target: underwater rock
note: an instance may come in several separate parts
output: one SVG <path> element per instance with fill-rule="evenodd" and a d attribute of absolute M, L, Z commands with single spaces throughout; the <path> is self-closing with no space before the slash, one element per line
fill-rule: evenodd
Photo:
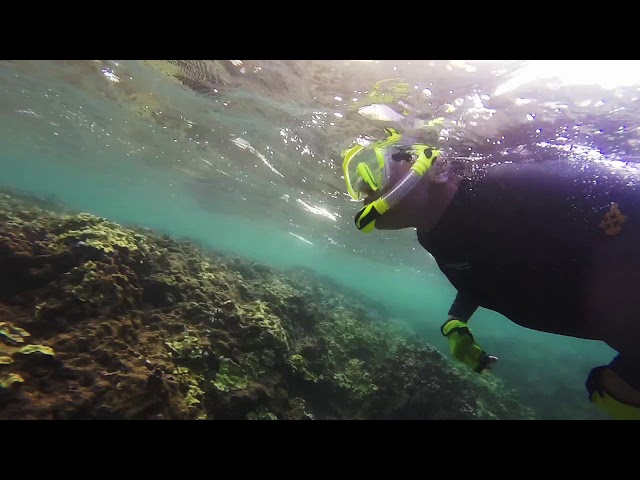
<path fill-rule="evenodd" d="M 2 373 L 0 376 L 0 389 L 8 389 L 12 387 L 12 385 L 19 383 L 23 383 L 24 379 L 20 375 L 13 373 Z"/>
<path fill-rule="evenodd" d="M 23 329 L 12 325 L 7 322 L 0 322 L 0 336 L 5 342 L 9 342 L 12 344 L 20 344 L 25 342 L 25 338 L 30 336 L 30 333 Z"/>
<path fill-rule="evenodd" d="M 492 377 L 467 375 L 427 344 L 397 330 L 382 306 L 302 267 L 283 271 L 239 258 L 226 257 L 186 240 L 177 240 L 140 228 L 128 228 L 93 215 L 77 212 L 4 190 L 0 200 L 0 419 L 237 419 L 241 420 L 386 419 L 473 419 L 531 418 L 531 411 Z"/>

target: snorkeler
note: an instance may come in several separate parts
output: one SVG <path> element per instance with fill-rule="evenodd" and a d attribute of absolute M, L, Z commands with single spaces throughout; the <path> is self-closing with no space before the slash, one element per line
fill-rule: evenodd
<path fill-rule="evenodd" d="M 453 357 L 478 373 L 493 367 L 498 358 L 489 355 L 478 345 L 467 324 L 476 310 L 481 307 L 500 313 L 518 325 L 538 331 L 604 342 L 618 352 L 612 362 L 592 369 L 585 383 L 589 400 L 611 417 L 617 419 L 640 419 L 640 173 L 598 164 L 559 159 L 542 163 L 503 163 L 484 167 L 469 178 L 446 169 L 448 164 L 438 150 L 423 144 L 406 144 L 395 130 L 387 129 L 388 139 L 367 146 L 357 145 L 343 152 L 343 169 L 348 192 L 353 199 L 363 201 L 365 206 L 355 215 L 356 227 L 363 232 L 415 228 L 419 244 L 430 253 L 457 292 L 441 330 L 448 341 Z"/>

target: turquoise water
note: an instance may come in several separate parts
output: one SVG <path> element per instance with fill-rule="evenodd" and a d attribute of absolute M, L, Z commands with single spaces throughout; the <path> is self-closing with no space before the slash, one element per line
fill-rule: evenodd
<path fill-rule="evenodd" d="M 49 162 L 46 158 L 19 158 L 16 154 L 10 162 L 1 162 L 3 184 L 42 196 L 52 195 L 69 206 L 128 225 L 142 226 L 180 238 L 189 238 L 213 249 L 282 268 L 304 266 L 337 282 L 380 301 L 400 325 L 410 328 L 446 354 L 448 347 L 438 330 L 456 293 L 444 277 L 435 270 L 426 275 L 417 273 L 415 269 L 375 262 L 304 242 L 266 222 L 258 222 L 240 217 L 216 214 L 202 209 L 181 191 L 180 185 L 175 185 L 175 193 L 169 193 L 162 187 L 168 178 L 143 168 L 136 173 L 145 181 L 122 183 L 122 177 L 119 171 L 91 173 Z M 575 403 L 586 402 L 583 385 L 589 370 L 594 366 L 608 363 L 616 352 L 601 343 L 546 334 L 526 329 L 512 323 L 501 315 L 481 308 L 472 319 L 473 332 L 487 351 L 500 359 L 495 373 L 510 385 L 534 396 L 530 403 L 535 407 L 540 398 L 552 395 L 559 388 L 566 388 L 579 397 Z M 585 413 L 562 413 L 561 418 L 602 418 L 597 412 L 589 410 Z M 550 418 L 556 418 L 552 403 L 544 413 Z M 126 173 L 133 174 L 127 166 Z"/>
<path fill-rule="evenodd" d="M 115 169 L 108 173 L 80 171 L 76 168 L 50 162 L 47 158 L 24 158 L 14 155 L 9 162 L 0 163 L 4 185 L 42 196 L 53 196 L 70 207 L 98 215 L 123 224 L 142 226 L 179 238 L 189 238 L 213 249 L 282 268 L 303 266 L 380 300 L 389 306 L 391 311 L 415 312 L 426 319 L 440 317 L 454 291 L 440 275 L 420 275 L 414 270 L 352 256 L 323 246 L 311 245 L 293 236 L 287 231 L 277 229 L 267 221 L 259 221 L 205 211 L 184 192 L 184 187 L 171 178 L 144 168 L 135 171 L 129 166 L 122 167 L 122 173 Z M 125 174 L 145 181 L 121 182 Z M 171 180 L 175 193 L 169 193 L 164 187 Z"/>
<path fill-rule="evenodd" d="M 53 196 L 71 207 L 129 225 L 142 226 L 180 238 L 189 238 L 211 248 L 281 268 L 303 266 L 382 302 L 396 321 L 408 326 L 446 354 L 448 346 L 438 331 L 456 293 L 426 252 L 419 248 L 412 231 L 385 233 L 364 238 L 350 223 L 357 206 L 332 193 L 342 188 L 339 170 L 323 165 L 321 150 L 327 148 L 326 156 L 336 165 L 337 157 L 330 144 L 344 145 L 344 138 L 308 136 L 306 145 L 319 153 L 314 157 L 290 151 L 292 143 L 276 146 L 274 138 L 285 137 L 281 130 L 296 124 L 313 108 L 307 105 L 284 125 L 286 118 L 274 126 L 264 122 L 265 112 L 274 102 L 286 110 L 284 99 L 264 101 L 259 112 L 246 100 L 228 121 L 218 112 L 216 128 L 202 128 L 198 142 L 219 140 L 214 151 L 203 150 L 183 124 L 189 112 L 181 111 L 180 136 L 166 133 L 138 135 L 151 121 L 107 102 L 111 109 L 106 115 L 98 108 L 106 103 L 103 93 L 119 86 L 106 84 L 98 69 L 95 80 L 96 99 L 87 92 L 87 86 L 76 96 L 70 88 L 52 103 L 34 74 L 39 69 L 32 61 L 28 71 L 11 65 L 2 67 L 5 106 L 1 113 L 0 184 L 42 196 Z M 602 343 L 540 333 L 517 326 L 499 314 L 481 309 L 470 321 L 474 334 L 485 350 L 501 359 L 494 373 L 521 390 L 534 402 L 547 402 L 539 407 L 547 417 L 574 418 L 602 418 L 588 408 L 583 385 L 590 368 L 610 362 L 615 352 Z M 173 100 L 170 95 L 164 101 L 180 112 L 180 99 L 186 98 L 194 116 L 208 114 L 210 98 L 202 98 L 180 89 Z M 216 129 L 225 129 L 250 140 L 263 157 L 235 147 Z M 573 411 L 554 411 L 554 396 L 562 390 L 563 401 L 575 396 Z M 306 212 L 295 198 L 337 214 L 333 218 Z M 65 114 L 64 124 L 59 118 L 63 111 L 81 112 L 87 115 L 80 125 L 73 122 L 74 116 Z M 169 92 L 173 85 L 158 78 L 149 90 Z M 144 145 L 154 153 L 138 156 L 127 154 Z M 87 126 L 92 122 L 102 125 L 103 131 L 89 135 Z M 331 179 L 314 182 L 318 169 Z M 246 131 L 255 115 L 256 135 Z M 255 186 L 250 189 L 233 180 L 244 179 Z M 29 94 L 20 98 L 22 78 Z M 113 149 L 113 136 L 123 141 Z M 187 171 L 183 163 L 198 164 Z M 70 78 L 77 79 L 70 66 Z"/>

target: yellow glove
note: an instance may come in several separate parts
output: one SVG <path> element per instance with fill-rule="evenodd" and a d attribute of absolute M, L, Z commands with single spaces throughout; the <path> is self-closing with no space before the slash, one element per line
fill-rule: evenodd
<path fill-rule="evenodd" d="M 474 339 L 466 323 L 456 319 L 449 319 L 441 328 L 442 335 L 447 336 L 453 358 L 457 361 L 463 363 L 479 374 L 486 369 L 491 369 L 497 361 L 497 357 L 487 355 L 485 351 L 481 349 Z"/>
<path fill-rule="evenodd" d="M 589 393 L 589 399 L 602 411 L 609 415 L 612 419 L 627 420 L 640 420 L 640 392 L 630 385 L 608 366 L 600 366 L 591 370 L 586 383 L 586 387 Z"/>

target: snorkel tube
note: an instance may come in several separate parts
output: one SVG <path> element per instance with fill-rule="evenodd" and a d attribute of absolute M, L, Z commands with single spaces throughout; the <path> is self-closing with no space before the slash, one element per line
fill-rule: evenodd
<path fill-rule="evenodd" d="M 376 220 L 386 213 L 411 191 L 419 182 L 441 152 L 423 144 L 416 144 L 411 147 L 410 152 L 418 156 L 410 170 L 392 190 L 383 196 L 362 208 L 355 216 L 355 223 L 358 229 L 366 233 L 368 233 L 374 230 Z"/>

